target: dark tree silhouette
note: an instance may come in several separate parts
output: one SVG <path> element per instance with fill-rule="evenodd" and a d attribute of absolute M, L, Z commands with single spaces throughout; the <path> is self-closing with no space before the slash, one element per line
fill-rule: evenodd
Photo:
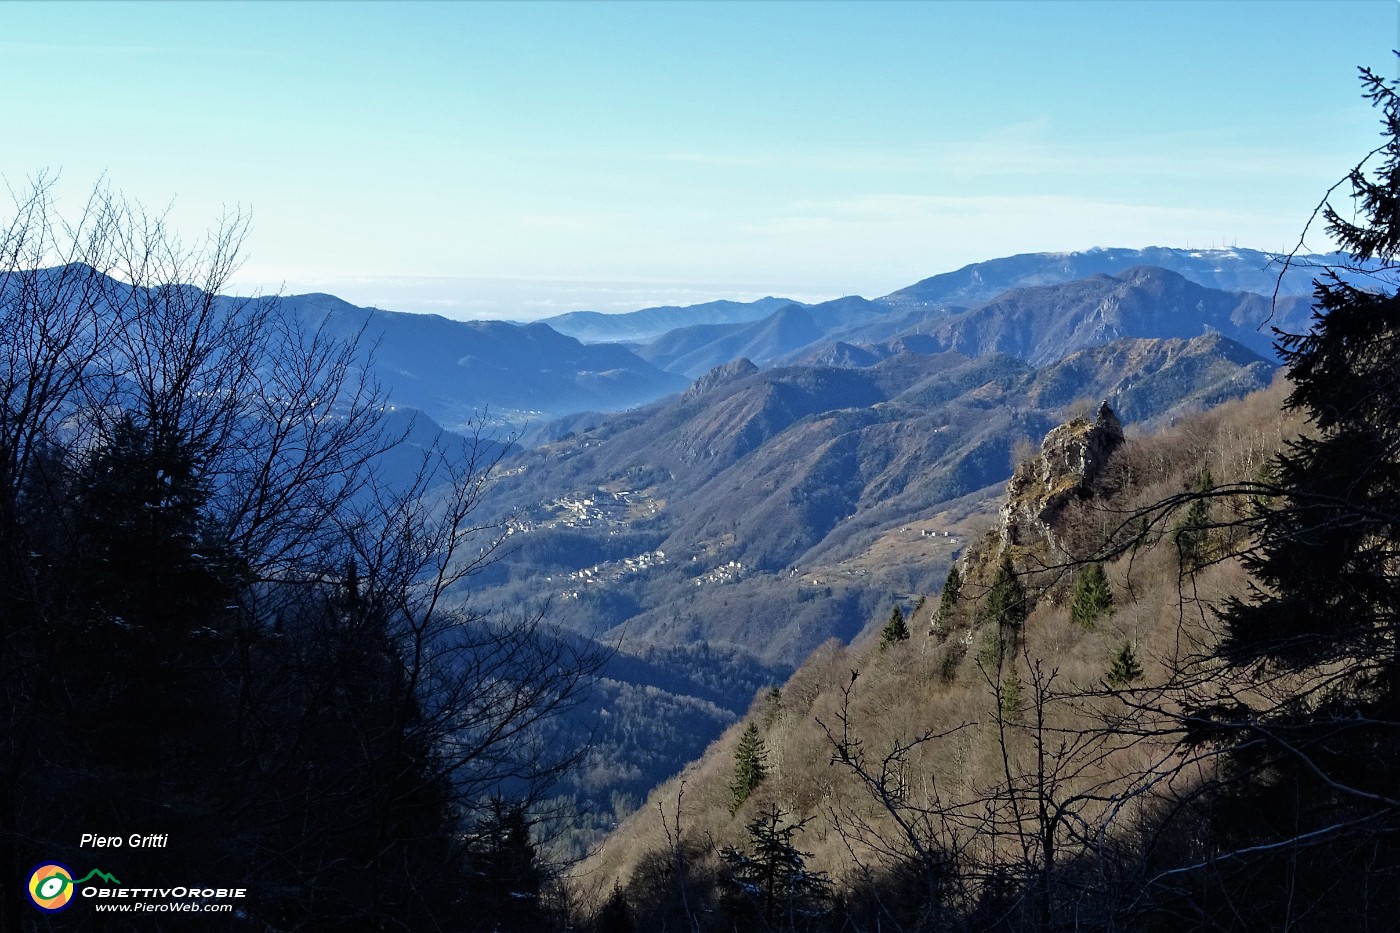
<path fill-rule="evenodd" d="M 955 563 L 948 571 L 940 597 L 934 620 L 934 627 L 936 631 L 946 632 L 955 617 L 962 588 L 962 576 Z"/>
<path fill-rule="evenodd" d="M 478 517 L 491 472 L 505 447 L 484 436 L 437 440 L 408 474 L 365 348 L 268 300 L 223 298 L 246 224 L 235 216 L 197 249 L 183 249 L 158 218 L 100 190 L 77 225 L 58 218 L 42 177 L 0 233 L 0 693 L 0 868 L 14 879 L 44 859 L 77 860 L 79 833 L 167 833 L 171 850 L 124 850 L 122 868 L 143 884 L 202 880 L 250 889 L 243 916 L 224 923 L 273 929 L 462 928 L 506 922 L 503 911 L 468 896 L 472 872 L 491 861 L 467 843 L 500 807 L 521 818 L 574 757 L 578 744 L 554 725 L 577 700 L 602 658 L 556 631 L 542 611 L 508 616 L 474 612 L 452 594 L 495 555 L 501 532 Z M 4 896 L 0 929 L 26 928 L 14 891 Z M 512 824 L 515 851 L 533 844 Z M 149 929 L 165 928 L 176 921 L 152 916 Z M 539 912 L 528 926 L 547 929 L 549 918 Z"/>
<path fill-rule="evenodd" d="M 735 755 L 734 776 L 731 786 L 731 814 L 737 813 L 753 792 L 767 777 L 766 750 L 756 723 L 750 722 L 742 734 Z"/>
<path fill-rule="evenodd" d="M 789 816 L 776 804 L 771 804 L 747 825 L 750 841 L 748 851 L 726 846 L 720 853 L 728 869 L 727 880 L 734 897 L 744 907 L 731 911 L 736 919 L 758 920 L 766 930 L 796 931 L 807 928 L 829 908 L 832 899 L 830 882 L 825 873 L 808 870 L 806 863 L 811 854 L 799 850 L 794 840 L 810 819 L 790 823 Z"/>
<path fill-rule="evenodd" d="M 899 641 L 907 641 L 911 636 L 903 613 L 899 607 L 895 606 L 892 610 L 891 614 L 881 632 L 880 645 L 885 648 Z"/>
<path fill-rule="evenodd" d="M 1293 386 L 1285 407 L 1306 414 L 1311 430 L 1289 442 L 1268 468 L 1250 525 L 1255 540 L 1241 558 L 1252 579 L 1248 597 L 1228 599 L 1222 613 L 1224 631 L 1218 652 L 1228 675 L 1207 694 L 1203 690 L 1187 719 L 1188 739 L 1200 748 L 1216 744 L 1226 751 L 1228 783 L 1214 798 L 1215 845 L 1228 855 L 1216 870 L 1202 872 L 1198 898 L 1231 911 L 1244 928 L 1284 928 L 1304 915 L 1358 929 L 1392 918 L 1400 907 L 1400 783 L 1400 510 L 1400 298 L 1394 293 L 1400 230 L 1400 99 L 1394 85 L 1363 69 L 1366 94 L 1383 113 L 1386 138 L 1375 170 L 1360 166 L 1348 176 L 1359 213 L 1350 221 L 1328 202 L 1323 209 L 1328 228 L 1351 258 L 1347 266 L 1329 270 L 1316 282 L 1314 326 L 1308 334 L 1282 334 L 1279 341 Z M 1191 512 L 1177 535 L 1185 570 L 1196 570 L 1210 558 L 1200 542 L 1210 522 Z"/>
<path fill-rule="evenodd" d="M 1114 688 L 1122 689 L 1130 686 L 1142 678 L 1144 672 L 1130 641 L 1124 641 L 1114 655 L 1106 676 L 1107 683 Z"/>
<path fill-rule="evenodd" d="M 1180 566 L 1183 573 L 1193 573 L 1210 563 L 1212 556 L 1209 545 L 1211 533 L 1211 504 L 1208 496 L 1214 485 L 1209 472 L 1205 471 L 1198 476 L 1192 490 L 1195 495 L 1173 534 L 1179 557 Z"/>

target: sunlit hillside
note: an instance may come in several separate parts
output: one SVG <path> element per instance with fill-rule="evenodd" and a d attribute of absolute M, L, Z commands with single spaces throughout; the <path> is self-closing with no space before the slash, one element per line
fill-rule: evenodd
<path fill-rule="evenodd" d="M 789 841 L 805 858 L 804 871 L 826 873 L 830 898 L 858 929 L 918 927 L 920 912 L 946 911 L 969 922 L 1005 895 L 1007 912 L 1034 911 L 1016 892 L 1037 871 L 1059 873 L 1053 908 L 1101 918 L 1153 883 L 1154 868 L 1193 849 L 1160 815 L 1189 804 L 1214 762 L 1185 749 L 1158 710 L 1175 703 L 1183 670 L 1207 678 L 1219 632 L 1212 608 L 1245 588 L 1244 574 L 1228 554 L 1244 542 L 1223 527 L 1204 530 L 1199 564 L 1186 563 L 1178 542 L 1184 514 L 1142 510 L 1195 488 L 1206 472 L 1220 485 L 1257 477 L 1266 461 L 1303 426 L 1300 418 L 1280 412 L 1285 387 L 1277 385 L 1151 434 L 1128 438 L 1089 479 L 1069 474 L 1051 475 L 1051 483 L 1082 486 L 1045 524 L 1040 537 L 1005 530 L 1027 503 L 1001 501 L 1001 515 L 982 514 L 982 536 L 960 562 L 961 595 L 951 606 L 931 592 L 908 614 L 908 640 L 883 635 L 878 624 L 852 646 L 825 644 L 778 691 L 758 694 L 748 716 L 651 797 L 573 876 L 574 887 L 599 907 L 626 902 L 640 929 L 726 928 L 709 922 L 734 908 L 733 869 L 724 852 L 757 850 L 755 821 L 800 828 Z M 766 776 L 736 808 L 736 772 L 741 736 L 756 725 Z M 1089 613 L 1075 602 L 1089 557 L 1106 546 L 1117 553 L 1103 563 L 1112 603 Z M 1008 556 L 1028 614 L 1016 624 L 997 617 L 997 578 L 1003 556 Z M 1206 524 L 1223 523 L 1249 503 L 1225 499 Z M 1082 420 L 1051 435 L 1063 441 L 1094 428 Z M 1017 476 L 1040 474 L 1045 458 L 1037 456 Z M 1021 483 L 1017 494 L 1034 497 L 1033 483 Z"/>

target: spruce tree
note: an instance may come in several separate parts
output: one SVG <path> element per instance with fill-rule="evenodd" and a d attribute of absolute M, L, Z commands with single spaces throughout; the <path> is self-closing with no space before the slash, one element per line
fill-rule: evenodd
<path fill-rule="evenodd" d="M 1143 670 L 1130 641 L 1124 641 L 1112 659 L 1106 678 L 1109 685 L 1117 689 L 1125 689 L 1142 677 Z"/>
<path fill-rule="evenodd" d="M 735 769 L 734 778 L 730 788 L 732 797 L 730 809 L 731 815 L 736 813 L 753 792 L 767 778 L 766 749 L 756 723 L 751 722 L 742 733 L 735 757 Z"/>
<path fill-rule="evenodd" d="M 1285 405 L 1306 414 L 1313 430 L 1289 442 L 1269 466 L 1276 494 L 1257 517 L 1258 546 L 1245 556 L 1244 563 L 1255 582 L 1249 600 L 1232 600 L 1226 611 L 1227 634 L 1222 653 L 1241 665 L 1267 657 L 1297 668 L 1342 661 L 1356 663 L 1364 689 L 1350 691 L 1375 698 L 1400 696 L 1400 570 L 1394 546 L 1400 537 L 1400 297 L 1381 289 L 1400 264 L 1400 98 L 1392 86 L 1365 70 L 1367 96 L 1384 111 L 1388 135 L 1383 162 L 1374 181 L 1359 168 L 1349 176 L 1365 217 L 1358 224 L 1344 219 L 1329 206 L 1324 213 L 1331 231 L 1358 265 L 1375 264 L 1392 274 L 1371 273 L 1360 288 L 1331 269 L 1317 284 L 1314 328 L 1309 334 L 1280 336 L 1280 346 L 1294 387 Z"/>
<path fill-rule="evenodd" d="M 1018 630 L 1025 620 L 1028 614 L 1026 595 L 1009 556 L 1003 554 L 992 586 L 988 593 L 985 606 L 988 617 L 1003 629 Z"/>
<path fill-rule="evenodd" d="M 496 933 L 530 933 L 545 925 L 545 916 L 540 903 L 545 878 L 531 835 L 530 821 L 522 804 L 495 797 L 469 837 L 467 858 L 470 871 L 469 897 L 474 906 L 474 929 Z"/>
<path fill-rule="evenodd" d="M 880 646 L 882 650 L 894 643 L 900 641 L 907 641 L 911 636 L 904 616 L 900 608 L 896 605 L 893 609 L 887 622 L 882 630 Z"/>
<path fill-rule="evenodd" d="M 634 933 L 635 925 L 627 896 L 619 883 L 615 881 L 612 891 L 594 917 L 591 926 L 593 933 Z"/>
<path fill-rule="evenodd" d="M 729 846 L 721 849 L 721 856 L 729 869 L 728 880 L 739 901 L 759 911 L 765 929 L 776 930 L 798 929 L 830 909 L 831 885 L 825 873 L 806 870 L 806 861 L 812 855 L 797 848 L 794 838 L 810 819 L 795 823 L 786 822 L 788 815 L 774 803 L 747 826 L 750 838 L 750 853 Z"/>
<path fill-rule="evenodd" d="M 1242 560 L 1253 581 L 1247 597 L 1229 599 L 1221 614 L 1225 630 L 1217 653 L 1235 675 L 1257 678 L 1266 689 L 1232 692 L 1224 703 L 1207 701 L 1187 711 L 1188 740 L 1225 748 L 1233 781 L 1218 795 L 1212 817 L 1213 845 L 1233 848 L 1218 880 L 1242 929 L 1285 929 L 1301 912 L 1322 917 L 1339 930 L 1389 925 L 1400 910 L 1400 811 L 1396 791 L 1400 765 L 1400 459 L 1400 301 L 1394 289 L 1400 268 L 1400 98 L 1395 85 L 1363 69 L 1367 95 L 1384 112 L 1385 140 L 1374 172 L 1364 162 L 1351 173 L 1352 201 L 1343 215 L 1328 204 L 1323 212 L 1330 231 L 1351 259 L 1316 280 L 1313 330 L 1279 337 L 1292 386 L 1285 408 L 1305 414 L 1311 426 L 1274 457 L 1259 510 L 1248 523 L 1254 544 Z"/>
<path fill-rule="evenodd" d="M 1013 651 L 1020 640 L 1021 630 L 1028 613 L 1026 594 L 1011 562 L 1009 555 L 1003 554 L 992 586 L 987 593 L 983 610 L 988 621 L 995 623 L 995 628 L 986 633 L 984 647 L 979 653 L 979 660 L 986 666 L 999 667 L 1007 655 Z"/>
<path fill-rule="evenodd" d="M 1001 721 L 1012 725 L 1019 724 L 1022 712 L 1023 686 L 1014 662 L 1008 665 L 1004 674 L 996 686 L 996 696 L 998 703 L 998 713 Z"/>
<path fill-rule="evenodd" d="M 72 538 L 49 585 L 62 588 L 73 637 L 65 649 L 59 737 L 45 753 L 46 767 L 58 766 L 63 781 L 92 780 L 84 805 L 93 819 L 116 825 L 143 825 L 156 821 L 182 835 L 200 855 L 178 867 L 187 872 L 202 865 L 196 858 L 216 858 L 225 844 L 226 825 L 214 817 L 225 771 L 238 757 L 229 740 L 237 720 L 236 699 L 226 675 L 237 625 L 238 563 L 203 515 L 209 495 L 200 475 L 200 450 L 178 431 L 157 429 L 129 415 L 120 415 L 93 449 L 72 457 L 73 470 L 63 509 Z M 144 869 L 152 879 L 172 879 L 177 869 L 156 853 L 136 852 L 133 871 Z M 57 752 L 67 746 L 72 758 Z"/>
<path fill-rule="evenodd" d="M 1209 500 L 1204 496 L 1213 488 L 1213 479 L 1207 470 L 1200 473 L 1193 484 L 1192 491 L 1197 497 L 1191 503 L 1174 533 L 1174 539 L 1179 555 L 1180 566 L 1183 573 L 1193 573 L 1204 567 L 1210 560 L 1210 529 L 1211 517 Z"/>
<path fill-rule="evenodd" d="M 763 717 L 764 721 L 764 728 L 770 728 L 782 712 L 782 693 L 781 688 L 774 686 L 769 689 L 765 697 Z"/>
<path fill-rule="evenodd" d="M 934 626 L 936 630 L 945 631 L 951 626 L 961 594 L 962 577 L 955 563 L 950 569 L 945 580 L 935 617 Z"/>
<path fill-rule="evenodd" d="M 1090 563 L 1077 580 L 1070 607 L 1070 614 L 1073 621 L 1083 629 L 1092 629 L 1097 621 L 1111 613 L 1113 608 L 1113 598 L 1107 577 L 1100 562 Z"/>

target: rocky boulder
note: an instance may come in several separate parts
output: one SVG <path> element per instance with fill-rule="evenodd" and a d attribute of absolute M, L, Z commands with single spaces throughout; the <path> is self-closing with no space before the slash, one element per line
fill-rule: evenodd
<path fill-rule="evenodd" d="M 1055 533 L 1056 520 L 1067 503 L 1087 496 L 1112 455 L 1124 442 L 1121 421 L 1105 401 L 1093 422 L 1077 419 L 1052 429 L 1045 437 L 1039 455 L 1019 465 L 1008 482 L 1006 497 L 1000 511 L 1002 549 L 1013 546 L 1028 548 L 1044 543 L 1057 548 Z"/>

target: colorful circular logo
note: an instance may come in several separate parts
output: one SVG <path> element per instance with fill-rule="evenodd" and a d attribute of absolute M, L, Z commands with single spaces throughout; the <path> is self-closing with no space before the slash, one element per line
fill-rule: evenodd
<path fill-rule="evenodd" d="M 38 908 L 50 912 L 55 912 L 68 907 L 74 895 L 74 887 L 71 870 L 59 863 L 47 863 L 36 868 L 31 874 L 28 884 L 28 893 L 31 900 Z"/>

